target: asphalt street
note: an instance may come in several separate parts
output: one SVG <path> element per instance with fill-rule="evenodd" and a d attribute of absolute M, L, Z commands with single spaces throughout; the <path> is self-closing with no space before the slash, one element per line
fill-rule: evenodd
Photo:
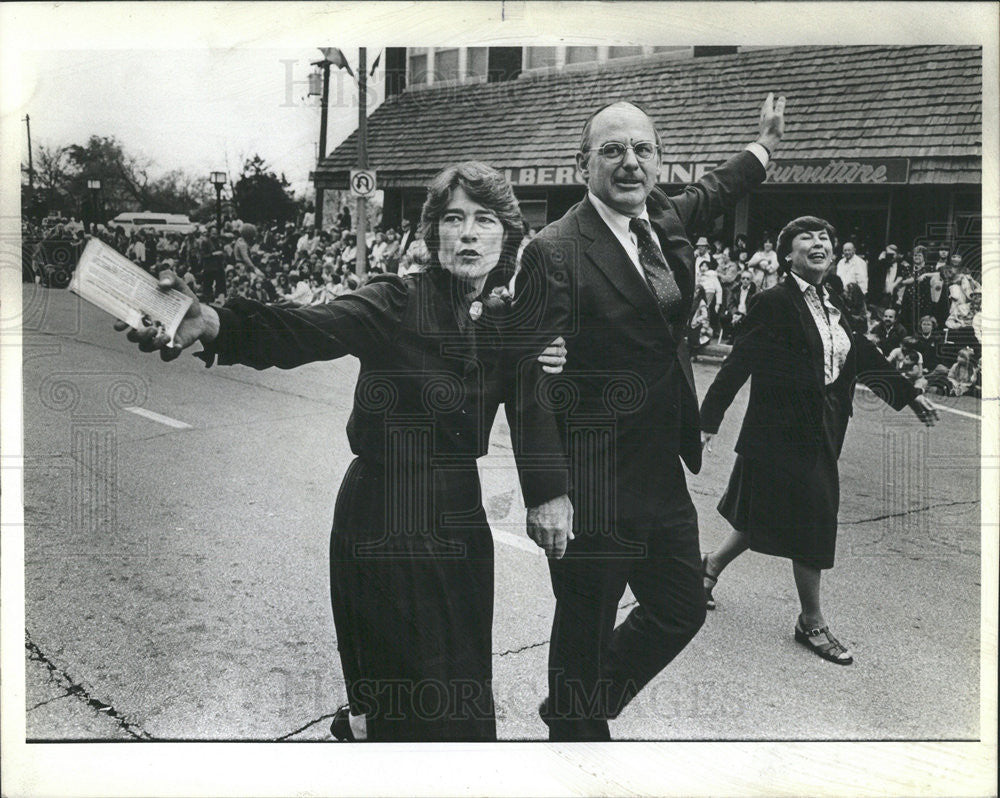
<path fill-rule="evenodd" d="M 24 386 L 27 729 L 28 739 L 328 740 L 329 718 L 345 697 L 329 604 L 328 539 L 337 487 L 351 457 L 344 430 L 358 364 L 350 358 L 288 371 L 205 367 L 189 353 L 171 365 L 139 352 L 111 327 L 111 319 L 64 291 L 25 286 Z M 926 431 L 908 410 L 895 414 L 861 391 L 841 462 L 842 501 L 837 566 L 824 577 L 825 610 L 834 632 L 855 652 L 856 664 L 844 668 L 822 661 L 794 642 L 792 632 L 798 606 L 789 562 L 748 552 L 726 571 L 715 592 L 719 605 L 693 643 L 611 725 L 615 739 L 679 740 L 898 739 L 976 739 L 979 735 L 980 540 L 979 401 L 946 399 L 939 426 Z M 545 559 L 524 533 L 524 514 L 506 426 L 496 423 L 490 455 L 481 461 L 485 501 L 496 540 L 494 679 L 500 739 L 543 739 L 546 731 L 535 710 L 545 690 L 545 669 L 553 604 Z M 747 388 L 730 411 L 700 475 L 689 476 L 705 551 L 720 543 L 727 529 L 714 508 L 727 482 Z M 717 366 L 698 362 L 695 367 L 700 392 L 709 385 Z M 633 599 L 623 596 L 622 618 Z"/>

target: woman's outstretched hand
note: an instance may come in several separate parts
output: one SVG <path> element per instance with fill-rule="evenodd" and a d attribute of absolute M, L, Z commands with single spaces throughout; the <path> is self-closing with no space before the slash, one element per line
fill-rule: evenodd
<path fill-rule="evenodd" d="M 174 289 L 191 297 L 193 300 L 176 332 L 172 346 L 168 336 L 158 326 L 144 326 L 137 329 L 120 320 L 114 322 L 114 330 L 119 331 L 127 331 L 126 336 L 128 340 L 138 344 L 140 351 L 147 352 L 160 351 L 161 360 L 169 361 L 177 358 L 183 350 L 198 341 L 207 344 L 217 338 L 219 327 L 218 314 L 209 306 L 203 306 L 187 284 L 172 271 L 166 270 L 159 274 L 158 289 L 165 291 Z"/>

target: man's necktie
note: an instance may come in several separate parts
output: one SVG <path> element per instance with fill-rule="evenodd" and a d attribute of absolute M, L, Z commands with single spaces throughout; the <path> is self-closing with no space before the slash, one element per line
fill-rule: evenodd
<path fill-rule="evenodd" d="M 633 218 L 628 225 L 637 238 L 639 260 L 648 282 L 655 296 L 660 309 L 665 319 L 672 324 L 683 321 L 683 298 L 672 272 L 668 266 L 661 251 L 652 238 L 649 222 L 643 219 Z"/>

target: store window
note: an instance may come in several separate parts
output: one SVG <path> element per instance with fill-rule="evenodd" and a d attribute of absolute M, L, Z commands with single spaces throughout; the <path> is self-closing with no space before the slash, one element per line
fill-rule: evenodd
<path fill-rule="evenodd" d="M 428 61 L 427 48 L 410 48 L 408 52 L 407 75 L 407 86 L 427 84 L 427 62 Z"/>
<path fill-rule="evenodd" d="M 546 225 L 547 203 L 546 199 L 520 199 L 519 205 L 523 218 L 536 233 Z"/>
<path fill-rule="evenodd" d="M 571 64 L 596 62 L 598 58 L 598 47 L 570 46 L 566 48 L 565 64 Z"/>
<path fill-rule="evenodd" d="M 447 49 L 435 49 L 435 58 L 433 82 L 456 82 L 460 79 L 459 68 L 459 52 L 458 48 L 451 48 Z"/>
<path fill-rule="evenodd" d="M 527 47 L 527 61 L 526 68 L 533 69 L 551 67 L 556 64 L 557 56 L 557 47 Z"/>
<path fill-rule="evenodd" d="M 637 47 L 609 47 L 608 58 L 611 59 L 638 56 L 642 55 L 642 46 Z"/>
<path fill-rule="evenodd" d="M 467 48 L 466 59 L 466 79 L 474 80 L 485 78 L 487 74 L 488 48 L 484 47 L 472 47 Z"/>

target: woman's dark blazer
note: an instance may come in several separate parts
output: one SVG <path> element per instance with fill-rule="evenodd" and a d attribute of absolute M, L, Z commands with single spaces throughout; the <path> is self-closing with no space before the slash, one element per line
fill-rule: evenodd
<path fill-rule="evenodd" d="M 780 463 L 792 473 L 806 473 L 815 462 L 823 440 L 822 420 L 825 385 L 822 340 L 798 284 L 789 273 L 776 287 L 757 293 L 750 303 L 747 316 L 737 330 L 734 346 L 707 392 L 700 411 L 703 431 L 716 434 L 730 404 L 746 380 L 752 377 L 749 403 L 735 450 L 745 457 Z M 831 296 L 831 301 L 841 312 L 841 324 L 853 343 L 837 381 L 831 387 L 847 411 L 833 434 L 839 455 L 852 406 L 855 384 L 859 380 L 897 411 L 911 402 L 917 393 L 907 380 L 897 373 L 868 338 L 851 332 L 845 307 L 839 297 Z"/>

